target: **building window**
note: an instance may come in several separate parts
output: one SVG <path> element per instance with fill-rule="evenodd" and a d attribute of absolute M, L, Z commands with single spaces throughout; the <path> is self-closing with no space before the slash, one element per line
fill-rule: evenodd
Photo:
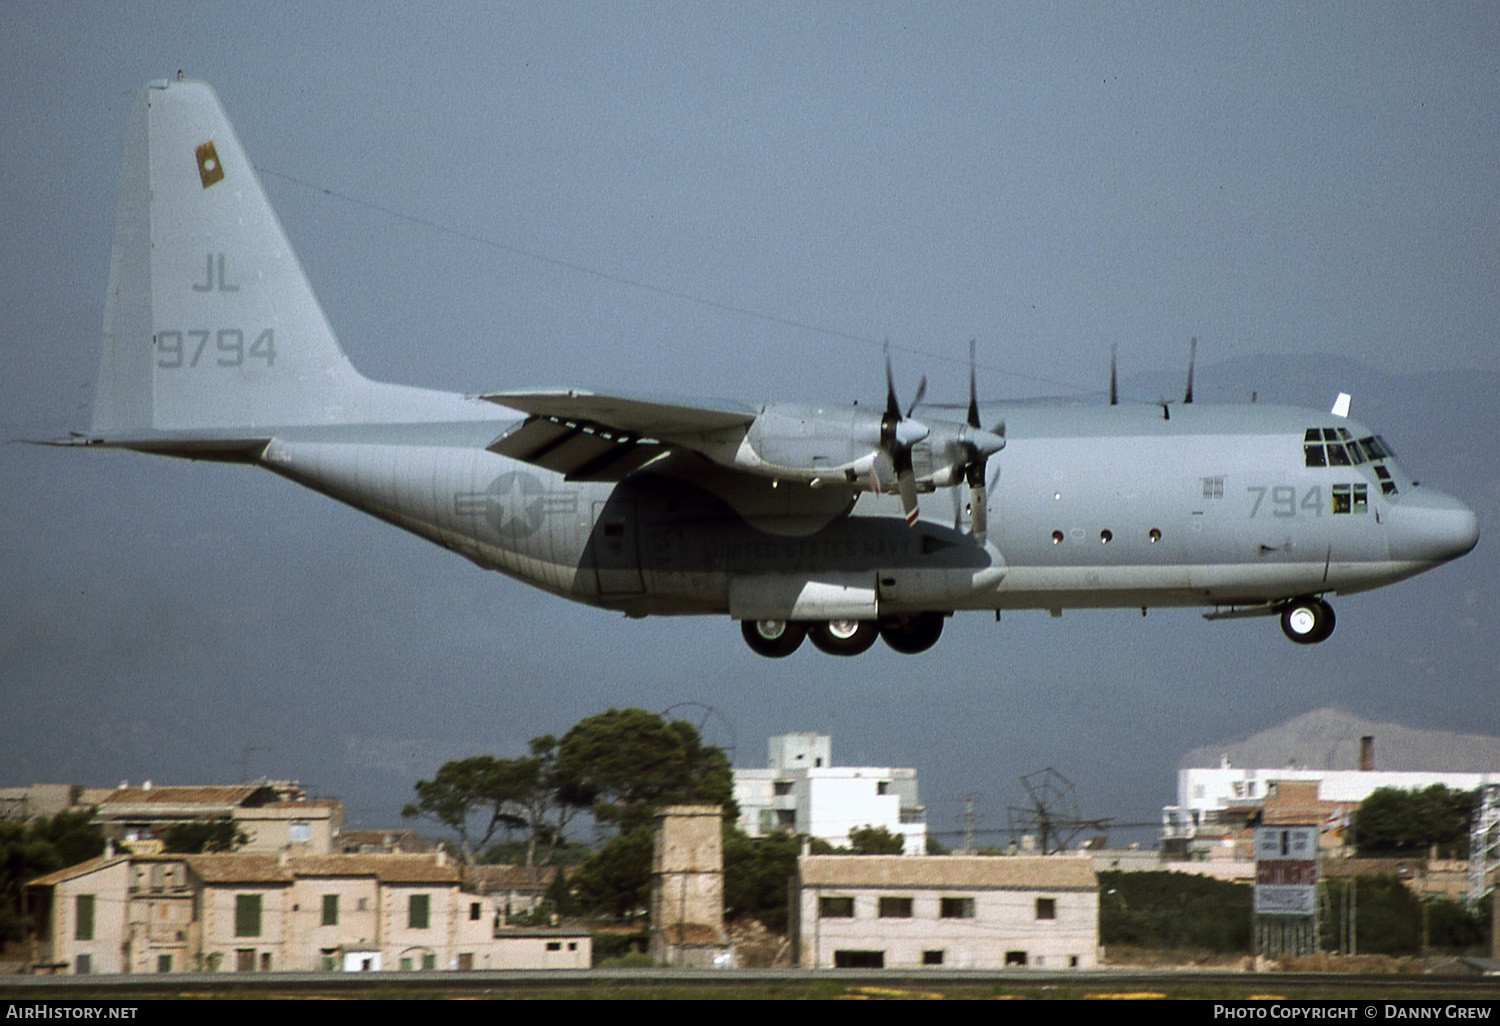
<path fill-rule="evenodd" d="M 546 950 L 550 952 L 555 951 L 561 951 L 562 947 L 560 941 L 553 941 L 549 942 L 546 942 Z"/>
<path fill-rule="evenodd" d="M 909 897 L 879 897 L 879 918 L 912 918 L 913 912 L 913 899 Z"/>
<path fill-rule="evenodd" d="M 80 894 L 75 896 L 75 940 L 90 941 L 94 939 L 95 921 L 95 894 Z"/>
<path fill-rule="evenodd" d="M 1022 950 L 1006 951 L 1004 964 L 1007 966 L 1027 966 L 1027 953 Z"/>
<path fill-rule="evenodd" d="M 884 968 L 884 951 L 848 950 L 835 950 L 834 955 L 834 963 L 836 968 L 842 968 L 877 969 Z"/>
<path fill-rule="evenodd" d="M 322 909 L 321 926 L 332 926 L 338 924 L 338 914 L 339 896 L 335 894 L 323 894 L 322 899 Z"/>
<path fill-rule="evenodd" d="M 234 936 L 239 937 L 257 937 L 261 935 L 262 895 L 258 894 L 238 894 L 236 898 Z"/>
<path fill-rule="evenodd" d="M 157 958 L 157 962 L 156 969 L 157 973 L 170 973 L 172 970 L 172 954 L 160 954 Z"/>
<path fill-rule="evenodd" d="M 944 965 L 944 952 L 941 950 L 924 950 L 922 956 L 922 965 Z"/>
<path fill-rule="evenodd" d="M 482 914 L 482 906 L 480 902 L 471 902 L 469 910 L 469 921 L 479 921 Z"/>
<path fill-rule="evenodd" d="M 1036 899 L 1036 919 L 1041 920 L 1056 920 L 1056 899 L 1048 897 L 1040 897 Z"/>
<path fill-rule="evenodd" d="M 75 966 L 75 973 L 79 975 L 85 975 L 91 973 L 91 955 L 86 953 L 77 955 Z"/>
<path fill-rule="evenodd" d="M 940 917 L 946 919 L 971 919 L 975 917 L 975 902 L 973 897 L 941 897 L 940 902 Z"/>
<path fill-rule="evenodd" d="M 409 896 L 408 915 L 408 928 L 417 929 L 425 929 L 429 928 L 430 910 L 430 896 L 426 894 L 414 894 Z"/>
<path fill-rule="evenodd" d="M 789 780 L 776 780 L 773 785 L 773 792 L 775 796 L 787 796 L 792 794 L 793 786 L 793 781 Z"/>
<path fill-rule="evenodd" d="M 890 792 L 890 781 L 877 781 L 877 795 L 882 796 L 888 795 Z"/>
<path fill-rule="evenodd" d="M 819 912 L 820 918 L 854 918 L 854 897 L 820 897 L 819 902 Z"/>
<path fill-rule="evenodd" d="M 309 823 L 305 822 L 294 822 L 289 825 L 288 832 L 289 841 L 292 843 L 309 843 L 311 840 L 311 828 Z"/>
<path fill-rule="evenodd" d="M 436 969 L 436 957 L 434 953 L 424 953 L 421 957 L 421 963 L 422 969 L 430 971 Z"/>

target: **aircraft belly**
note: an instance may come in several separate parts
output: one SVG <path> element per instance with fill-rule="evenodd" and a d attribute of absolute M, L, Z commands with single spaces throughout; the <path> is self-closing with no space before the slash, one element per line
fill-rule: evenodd
<path fill-rule="evenodd" d="M 276 439 L 266 448 L 262 464 L 279 474 L 448 548 L 484 567 L 500 571 L 561 595 L 587 600 L 595 592 L 592 582 L 580 592 L 579 574 L 581 539 L 587 537 L 587 505 L 580 506 L 580 486 L 568 485 L 555 475 L 476 449 L 418 445 L 290 442 Z"/>

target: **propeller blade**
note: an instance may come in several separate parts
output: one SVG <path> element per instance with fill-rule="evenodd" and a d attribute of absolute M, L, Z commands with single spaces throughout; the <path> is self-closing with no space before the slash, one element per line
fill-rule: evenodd
<path fill-rule="evenodd" d="M 924 373 L 920 380 L 915 398 L 909 407 L 906 413 L 906 418 L 910 419 L 916 407 L 922 400 L 925 395 L 927 384 L 927 379 Z"/>
<path fill-rule="evenodd" d="M 1111 351 L 1111 356 L 1109 390 L 1109 403 L 1111 406 L 1118 405 L 1117 362 L 1117 346 L 1112 346 Z"/>
<path fill-rule="evenodd" d="M 969 378 L 969 402 L 967 414 L 967 423 L 969 427 L 977 429 L 980 425 L 977 397 L 975 347 L 976 343 L 972 338 L 969 344 L 970 373 Z"/>
<path fill-rule="evenodd" d="M 908 458 L 908 464 L 906 468 L 898 472 L 898 485 L 904 513 L 909 526 L 914 526 L 920 515 L 914 473 L 911 468 Z"/>
<path fill-rule="evenodd" d="M 1194 368 L 1196 353 L 1197 340 L 1194 336 L 1190 342 L 1190 355 L 1184 399 L 1184 404 L 1191 404 L 1193 401 L 1193 388 Z"/>
<path fill-rule="evenodd" d="M 987 493 L 985 460 L 968 464 L 966 476 L 970 489 L 970 512 L 971 534 L 978 545 L 984 546 L 987 535 Z"/>
<path fill-rule="evenodd" d="M 890 353 L 889 342 L 885 343 L 885 370 L 888 389 L 887 393 L 886 416 L 893 421 L 899 421 L 901 417 L 900 407 L 896 395 Z"/>

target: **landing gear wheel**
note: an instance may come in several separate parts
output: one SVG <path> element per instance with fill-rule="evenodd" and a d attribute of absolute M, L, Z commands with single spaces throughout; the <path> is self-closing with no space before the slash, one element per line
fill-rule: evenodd
<path fill-rule="evenodd" d="M 814 645 L 822 651 L 831 655 L 852 656 L 865 652 L 872 646 L 879 635 L 878 627 L 874 621 L 864 620 L 844 620 L 817 621 L 807 626 L 807 632 Z"/>
<path fill-rule="evenodd" d="M 903 654 L 918 654 L 932 647 L 939 638 L 944 626 L 944 615 L 936 612 L 924 612 L 916 614 L 906 615 L 881 621 L 879 627 L 881 637 L 892 650 Z"/>
<path fill-rule="evenodd" d="M 788 656 L 800 646 L 806 634 L 804 626 L 799 623 L 776 620 L 742 620 L 742 633 L 749 647 L 763 657 L 777 658 Z"/>
<path fill-rule="evenodd" d="M 1290 640 L 1299 644 L 1314 644 L 1326 640 L 1333 632 L 1336 620 L 1332 607 L 1321 598 L 1306 598 L 1293 601 L 1282 609 L 1281 624 L 1283 631 Z"/>

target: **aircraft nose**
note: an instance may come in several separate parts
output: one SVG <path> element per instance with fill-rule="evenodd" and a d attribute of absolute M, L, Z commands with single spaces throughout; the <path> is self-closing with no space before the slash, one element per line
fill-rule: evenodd
<path fill-rule="evenodd" d="M 1477 515 L 1461 501 L 1449 495 L 1422 487 L 1405 492 L 1392 506 L 1390 512 L 1390 551 L 1392 559 L 1439 563 L 1454 559 L 1467 553 L 1476 545 L 1479 533 Z"/>

